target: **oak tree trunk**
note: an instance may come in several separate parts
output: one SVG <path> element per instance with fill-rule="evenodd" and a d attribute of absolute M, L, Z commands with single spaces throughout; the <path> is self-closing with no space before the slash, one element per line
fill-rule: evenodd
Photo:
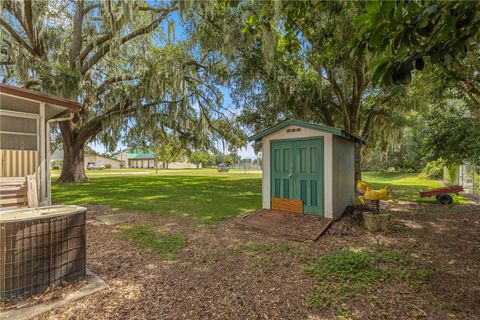
<path fill-rule="evenodd" d="M 64 140 L 64 151 L 62 172 L 60 176 L 57 181 L 57 183 L 65 183 L 77 181 L 83 181 L 88 180 L 85 173 L 84 160 L 84 146 L 77 143 L 66 144 Z"/>
<path fill-rule="evenodd" d="M 355 143 L 354 150 L 354 175 L 355 183 L 361 179 L 361 175 L 362 149 L 362 145 Z M 347 121 L 346 125 L 347 131 L 353 134 L 358 134 L 358 111 L 357 112 L 348 114 L 348 118 L 345 120 Z M 360 109 L 356 106 L 355 111 Z M 350 106 L 353 110 L 352 106 Z"/>
<path fill-rule="evenodd" d="M 78 134 L 74 130 L 72 121 L 59 122 L 62 135 L 64 156 L 63 154 L 63 163 L 61 175 L 57 180 L 57 183 L 68 183 L 78 181 L 86 181 L 87 179 L 85 172 L 84 161 L 84 149 L 86 142 L 78 138 Z"/>
<path fill-rule="evenodd" d="M 362 157 L 362 145 L 355 143 L 354 158 L 354 173 L 355 183 L 360 180 L 361 180 L 361 175 L 362 171 L 361 167 Z"/>

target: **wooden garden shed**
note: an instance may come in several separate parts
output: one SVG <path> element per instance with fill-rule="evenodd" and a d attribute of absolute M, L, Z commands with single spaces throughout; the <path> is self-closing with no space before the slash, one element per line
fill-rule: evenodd
<path fill-rule="evenodd" d="M 292 119 L 286 119 L 271 127 L 250 137 L 250 141 L 261 143 L 262 157 L 262 206 L 266 209 L 272 209 L 272 199 L 295 199 L 303 201 L 303 213 L 335 219 L 341 216 L 347 206 L 354 204 L 355 199 L 354 178 L 354 149 L 356 143 L 363 143 L 363 140 L 341 129 Z"/>
<path fill-rule="evenodd" d="M 34 175 L 37 183 L 39 205 L 50 205 L 50 124 L 53 122 L 67 120 L 73 117 L 73 112 L 80 110 L 81 105 L 77 102 L 45 94 L 32 90 L 21 88 L 0 83 L 0 178 L 23 177 Z"/>

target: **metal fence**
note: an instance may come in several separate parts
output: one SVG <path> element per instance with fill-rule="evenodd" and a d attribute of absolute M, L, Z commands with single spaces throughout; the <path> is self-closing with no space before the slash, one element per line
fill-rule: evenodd
<path fill-rule="evenodd" d="M 466 193 L 472 194 L 480 198 L 480 166 L 475 163 L 467 163 L 459 166 L 457 178 L 457 184 L 462 185 Z"/>
<path fill-rule="evenodd" d="M 244 161 L 239 162 L 241 163 L 234 164 L 230 167 L 236 169 L 250 170 L 249 171 L 253 170 L 260 171 L 262 170 L 261 166 L 258 162 Z"/>

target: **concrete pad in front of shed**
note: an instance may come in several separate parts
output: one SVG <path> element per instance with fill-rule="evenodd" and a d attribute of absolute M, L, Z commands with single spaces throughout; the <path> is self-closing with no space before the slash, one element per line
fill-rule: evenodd
<path fill-rule="evenodd" d="M 87 270 L 86 277 L 86 284 L 74 292 L 69 293 L 63 298 L 52 303 L 50 302 L 46 302 L 34 305 L 16 308 L 0 312 L 0 319 L 5 320 L 27 320 L 49 311 L 93 294 L 110 287 L 105 282 L 96 275 Z"/>
<path fill-rule="evenodd" d="M 107 225 L 113 225 L 128 222 L 131 220 L 131 214 L 126 212 L 120 212 L 116 213 L 107 215 L 103 215 L 96 217 L 96 218 L 102 222 Z"/>

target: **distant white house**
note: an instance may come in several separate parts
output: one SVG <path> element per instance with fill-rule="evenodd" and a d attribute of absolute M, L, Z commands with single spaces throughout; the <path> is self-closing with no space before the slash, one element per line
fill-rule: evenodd
<path fill-rule="evenodd" d="M 155 168 L 155 156 L 152 151 L 132 150 L 123 151 L 113 155 L 112 157 L 106 157 L 94 154 L 85 154 L 84 161 L 85 168 L 90 164 L 101 165 L 106 166 L 111 165 L 111 169 L 130 168 Z M 168 169 L 181 169 L 196 168 L 198 166 L 185 160 L 181 162 L 172 162 L 168 164 Z M 63 160 L 63 149 L 57 149 L 50 157 L 52 165 L 57 165 L 61 167 Z M 162 162 L 158 163 L 158 168 L 166 168 L 166 164 Z"/>
<path fill-rule="evenodd" d="M 121 167 L 121 161 L 111 158 L 93 154 L 89 154 L 84 156 L 84 159 L 85 167 L 89 165 L 89 164 L 93 164 L 98 166 L 102 166 L 102 165 L 108 168 L 115 169 L 120 169 Z"/>
<path fill-rule="evenodd" d="M 115 159 L 94 154 L 85 154 L 84 159 L 84 164 L 85 168 L 90 164 L 94 164 L 99 166 L 102 165 L 106 167 L 110 167 L 112 169 L 118 169 L 122 168 L 122 161 Z M 63 149 L 58 149 L 52 154 L 50 158 L 52 164 L 57 164 L 61 165 L 63 161 Z"/>
<path fill-rule="evenodd" d="M 141 150 L 126 150 L 113 155 L 112 158 L 117 160 L 121 162 L 121 166 L 125 168 L 155 168 L 155 154 L 150 150 L 145 151 Z M 178 169 L 197 168 L 196 165 L 187 161 L 180 162 L 172 162 L 168 164 L 168 169 Z M 158 168 L 166 168 L 166 164 L 162 162 L 158 163 Z"/>

